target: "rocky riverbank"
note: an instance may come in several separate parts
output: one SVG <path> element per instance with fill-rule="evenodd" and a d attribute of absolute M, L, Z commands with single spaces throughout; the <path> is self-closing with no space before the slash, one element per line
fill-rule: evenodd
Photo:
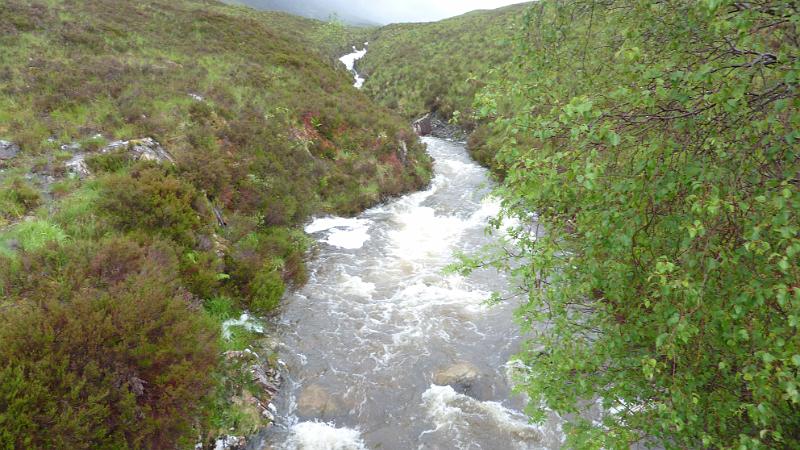
<path fill-rule="evenodd" d="M 451 123 L 443 118 L 435 112 L 431 112 L 414 121 L 412 125 L 416 133 L 421 136 L 429 136 L 452 141 L 465 142 L 468 136 L 467 132 L 462 128 L 457 125 Z"/>

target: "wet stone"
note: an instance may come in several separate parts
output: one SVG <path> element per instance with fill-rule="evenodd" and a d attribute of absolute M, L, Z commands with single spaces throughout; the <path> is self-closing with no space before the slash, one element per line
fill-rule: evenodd
<path fill-rule="evenodd" d="M 494 392 L 491 382 L 481 375 L 478 369 L 470 363 L 460 362 L 434 373 L 434 383 L 441 386 L 450 386 L 457 392 L 482 401 L 491 399 Z"/>
<path fill-rule="evenodd" d="M 478 369 L 472 364 L 464 362 L 460 362 L 438 371 L 434 375 L 434 383 L 441 386 L 458 384 L 459 383 L 472 382 L 478 379 L 479 375 Z"/>
<path fill-rule="evenodd" d="M 336 414 L 340 407 L 338 402 L 321 386 L 317 384 L 312 384 L 303 390 L 298 401 L 298 411 L 302 417 L 315 417 L 319 418 Z"/>

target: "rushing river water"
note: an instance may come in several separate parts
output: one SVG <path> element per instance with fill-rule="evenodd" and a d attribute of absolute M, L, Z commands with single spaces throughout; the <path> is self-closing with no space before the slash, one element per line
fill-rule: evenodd
<path fill-rule="evenodd" d="M 356 62 L 365 56 L 367 52 L 367 47 L 369 43 L 365 41 L 363 50 L 358 50 L 354 45 L 353 49 L 353 53 L 347 54 L 341 57 L 340 60 L 345 66 L 347 70 L 353 74 L 354 78 L 354 87 L 361 89 L 365 81 L 365 80 L 358 72 L 355 67 Z"/>
<path fill-rule="evenodd" d="M 319 450 L 380 449 L 518 449 L 557 448 L 560 441 L 559 425 L 531 426 L 520 412 L 525 400 L 510 395 L 508 359 L 517 351 L 520 337 L 511 317 L 515 304 L 485 305 L 491 292 L 507 290 L 507 281 L 502 274 L 483 272 L 467 277 L 445 274 L 442 269 L 454 261 L 455 251 L 470 252 L 490 242 L 485 230 L 488 220 L 498 212 L 498 203 L 486 197 L 491 187 L 485 170 L 470 160 L 463 145 L 433 138 L 423 139 L 435 161 L 435 178 L 429 188 L 367 211 L 355 218 L 320 218 L 305 229 L 320 242 L 310 266 L 311 279 L 303 289 L 287 298 L 277 326 L 286 381 L 275 401 L 279 412 L 276 422 L 256 448 Z"/>

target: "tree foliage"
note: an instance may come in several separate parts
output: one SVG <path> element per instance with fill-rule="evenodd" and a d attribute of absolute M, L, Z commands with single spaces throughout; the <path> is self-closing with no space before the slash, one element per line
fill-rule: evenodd
<path fill-rule="evenodd" d="M 531 398 L 531 413 L 538 418 L 546 408 L 563 413 L 583 411 L 587 403 L 599 402 L 605 412 L 601 421 L 579 420 L 569 428 L 570 447 L 625 448 L 638 441 L 673 448 L 797 448 L 800 444 L 800 235 L 800 174 L 799 147 L 800 9 L 795 1 L 674 0 L 659 2 L 632 0 L 546 0 L 531 6 L 520 42 L 520 57 L 498 71 L 497 81 L 479 95 L 478 109 L 492 122 L 492 140 L 501 145 L 495 162 L 507 175 L 498 193 L 504 198 L 504 216 L 517 218 L 522 225 L 510 234 L 518 247 L 508 254 L 510 269 L 518 276 L 529 299 L 518 315 L 531 337 L 520 357 L 526 367 L 518 381 Z"/>

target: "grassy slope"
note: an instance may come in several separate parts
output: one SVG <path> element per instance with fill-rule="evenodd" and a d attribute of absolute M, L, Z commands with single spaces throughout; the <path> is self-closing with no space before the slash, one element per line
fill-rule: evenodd
<path fill-rule="evenodd" d="M 430 178 L 430 161 L 405 121 L 374 105 L 364 94 L 352 88 L 351 76 L 331 63 L 331 57 L 349 38 L 340 27 L 201 0 L 157 0 L 126 2 L 111 0 L 9 0 L 0 3 L 0 138 L 20 144 L 21 156 L 0 165 L 0 348 L 0 407 L 13 400 L 15 409 L 0 408 L 0 442 L 3 446 L 80 448 L 85 447 L 173 447 L 180 437 L 213 436 L 216 430 L 253 431 L 259 411 L 241 412 L 229 405 L 252 397 L 226 373 L 208 369 L 217 349 L 213 342 L 220 321 L 236 316 L 242 307 L 264 312 L 274 308 L 286 285 L 303 282 L 304 237 L 297 227 L 313 213 L 352 214 L 386 197 L 423 186 Z M 176 157 L 176 167 L 133 162 L 124 154 L 96 155 L 96 150 L 112 139 L 156 138 Z M 65 175 L 65 162 L 77 151 L 86 152 L 95 176 L 83 181 Z M 171 323 L 156 322 L 135 313 L 137 300 L 154 312 L 173 311 Z M 242 350 L 248 338 L 220 342 L 223 350 Z M 212 208 L 221 209 L 228 226 L 217 225 Z M 42 342 L 34 353 L 27 350 L 26 342 Z M 146 424 L 122 419 L 147 417 Z M 135 374 L 146 380 L 144 397 L 141 384 Z M 25 325 L 35 317 L 42 326 Z M 17 388 L 32 394 L 22 399 Z M 103 347 L 129 341 L 129 346 Z M 163 357 L 154 363 L 147 355 Z"/>
<path fill-rule="evenodd" d="M 326 60 L 335 61 L 342 55 L 349 52 L 353 44 L 364 42 L 375 32 L 376 28 L 367 26 L 352 26 L 339 20 L 328 20 L 322 21 L 295 15 L 289 12 L 275 11 L 257 11 L 250 8 L 258 5 L 249 5 L 252 7 L 236 7 L 237 14 L 258 20 L 290 40 L 303 43 L 307 49 L 320 53 Z M 227 8 L 230 12 L 234 12 L 234 7 Z M 241 1 L 235 3 L 248 4 Z"/>
<path fill-rule="evenodd" d="M 401 24 L 392 25 L 379 29 L 371 39 L 369 51 L 364 59 L 359 63 L 359 67 L 367 77 L 364 90 L 381 104 L 398 111 L 407 118 L 415 117 L 432 110 L 437 110 L 448 118 L 457 110 L 465 120 L 469 117 L 475 93 L 483 84 L 482 80 L 490 69 L 510 60 L 511 40 L 515 35 L 520 16 L 525 11 L 526 5 L 514 5 L 490 11 L 477 11 L 435 23 Z"/>
<path fill-rule="evenodd" d="M 190 108 L 194 105 L 189 93 L 205 96 L 211 118 L 201 129 L 212 146 L 240 157 L 271 145 L 244 128 L 273 129 L 276 147 L 285 147 L 293 134 L 310 138 L 292 141 L 284 159 L 298 159 L 298 147 L 308 147 L 317 159 L 303 162 L 303 166 L 318 168 L 319 175 L 304 179 L 318 181 L 328 175 L 349 188 L 373 185 L 370 191 L 355 195 L 361 199 L 341 198 L 353 194 L 306 186 L 308 193 L 319 197 L 318 205 L 327 209 L 351 212 L 378 199 L 382 191 L 392 193 L 419 185 L 419 180 L 379 180 L 375 175 L 353 179 L 352 164 L 366 162 L 371 172 L 381 164 L 377 159 L 394 153 L 399 137 L 413 145 L 414 139 L 405 133 L 405 125 L 369 104 L 367 98 L 351 89 L 347 74 L 332 70 L 305 46 L 323 40 L 312 37 L 325 32 L 325 27 L 312 28 L 306 41 L 295 41 L 300 22 L 279 28 L 282 18 L 201 2 L 51 2 L 51 8 L 20 0 L 3 4 L 4 27 L 1 58 L 12 63 L 4 67 L 0 97 L 0 137 L 18 142 L 28 155 L 53 155 L 48 137 L 68 144 L 102 132 L 108 139 L 153 136 L 181 157 L 190 157 L 198 147 L 191 142 Z M 412 145 L 422 159 L 421 149 Z M 387 135 L 381 142 L 374 136 Z M 292 176 L 289 185 L 299 181 Z"/>

